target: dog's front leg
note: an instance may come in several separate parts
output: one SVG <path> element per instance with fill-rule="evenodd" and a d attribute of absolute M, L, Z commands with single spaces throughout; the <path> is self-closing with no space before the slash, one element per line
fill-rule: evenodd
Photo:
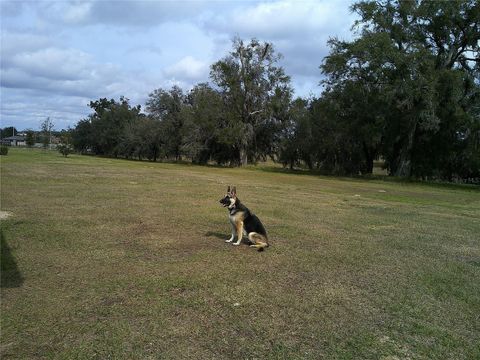
<path fill-rule="evenodd" d="M 241 243 L 243 235 L 243 223 L 244 222 L 240 221 L 236 224 L 237 238 L 237 242 L 232 244 L 237 246 Z"/>
<path fill-rule="evenodd" d="M 235 227 L 233 223 L 231 223 L 231 238 L 227 240 L 225 240 L 225 242 L 230 243 L 234 240 L 235 234 Z"/>

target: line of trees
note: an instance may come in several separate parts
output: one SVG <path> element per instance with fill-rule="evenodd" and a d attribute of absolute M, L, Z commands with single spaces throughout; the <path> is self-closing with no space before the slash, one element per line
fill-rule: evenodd
<path fill-rule="evenodd" d="M 254 39 L 246 42 L 238 38 L 234 39 L 231 53 L 211 66 L 210 83 L 201 83 L 186 93 L 178 87 L 154 90 L 149 96 L 144 114 L 139 106 L 131 106 L 126 98 L 115 100 L 100 99 L 89 103 L 93 114 L 78 123 L 72 133 L 73 145 L 77 150 L 102 155 L 153 160 L 166 159 L 186 159 L 202 164 L 212 161 L 233 166 L 241 166 L 271 157 L 289 167 L 303 166 L 329 173 L 346 175 L 372 173 L 374 160 L 382 157 L 389 174 L 408 177 L 454 179 L 480 178 L 480 4 L 473 0 L 448 2 L 426 1 L 368 1 L 359 1 L 351 7 L 360 16 L 354 27 L 356 34 L 354 41 L 329 40 L 330 53 L 319 66 L 325 77 L 322 95 L 317 98 L 294 98 L 290 80 L 278 62 L 280 57 L 272 44 Z"/>
<path fill-rule="evenodd" d="M 149 96 L 146 106 L 147 114 L 142 113 L 140 106 L 131 106 L 127 98 L 122 98 L 118 101 L 103 98 L 89 103 L 93 113 L 86 119 L 80 121 L 75 128 L 72 135 L 73 144 L 77 150 L 92 152 L 99 155 L 155 160 L 164 158 L 179 160 L 186 157 L 196 163 L 206 163 L 211 160 L 220 164 L 243 165 L 277 154 L 278 137 L 288 117 L 292 94 L 290 79 L 277 64 L 279 57 L 271 44 L 254 39 L 247 43 L 238 38 L 233 41 L 233 51 L 226 57 L 211 66 L 211 77 L 213 84 L 200 83 L 187 93 L 175 85 L 170 89 L 156 89 Z"/>

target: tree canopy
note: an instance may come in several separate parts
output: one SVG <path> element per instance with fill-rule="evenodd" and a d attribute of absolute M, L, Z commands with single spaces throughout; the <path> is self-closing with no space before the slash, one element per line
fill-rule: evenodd
<path fill-rule="evenodd" d="M 284 115 L 291 99 L 292 90 L 290 84 L 290 79 L 284 72 L 283 68 L 276 65 L 281 56 L 276 53 L 271 43 L 262 43 L 253 38 L 248 44 L 236 37 L 233 41 L 233 49 L 228 56 L 212 65 L 210 75 L 213 83 L 219 87 L 225 105 L 227 110 L 225 114 L 231 127 L 234 128 L 235 138 L 234 148 L 238 155 L 238 165 L 246 165 L 249 160 L 255 162 L 259 159 L 273 153 L 272 145 L 273 135 L 278 128 L 280 123 L 285 120 Z"/>
<path fill-rule="evenodd" d="M 330 40 L 331 52 L 322 63 L 322 70 L 326 77 L 324 98 L 332 94 L 341 107 L 340 121 L 346 120 L 348 126 L 354 126 L 358 146 L 363 149 L 367 172 L 371 170 L 372 156 L 381 155 L 385 158 L 387 168 L 391 174 L 402 176 L 437 176 L 451 178 L 457 176 L 478 176 L 478 172 L 472 171 L 475 164 L 468 165 L 469 161 L 479 161 L 472 158 L 465 163 L 465 157 L 459 154 L 472 147 L 478 149 L 479 53 L 480 29 L 480 11 L 478 2 L 472 1 L 438 2 L 432 1 L 361 1 L 352 6 L 353 11 L 359 13 L 360 19 L 355 25 L 360 35 L 353 42 L 345 42 L 334 39 Z"/>
<path fill-rule="evenodd" d="M 126 98 L 116 100 L 99 99 L 90 103 L 93 113 L 76 125 L 72 140 L 76 149 L 104 155 L 156 159 L 186 160 L 203 164 L 212 161 L 233 166 L 241 166 L 270 157 L 288 167 L 305 167 L 327 173 L 349 175 L 372 174 L 375 160 L 381 161 L 390 175 L 406 177 L 472 181 L 480 181 L 480 6 L 477 1 L 467 0 L 446 2 L 419 0 L 414 1 L 365 0 L 356 2 L 351 8 L 359 17 L 353 26 L 353 40 L 345 41 L 335 38 L 329 40 L 330 53 L 323 59 L 316 60 L 320 63 L 322 92 L 318 97 L 294 98 L 290 79 L 280 64 L 281 57 L 272 43 L 235 38 L 227 55 L 210 66 L 210 83 L 199 83 L 187 92 L 176 86 L 169 89 L 158 88 L 149 94 L 144 114 L 139 106 L 131 106 Z"/>

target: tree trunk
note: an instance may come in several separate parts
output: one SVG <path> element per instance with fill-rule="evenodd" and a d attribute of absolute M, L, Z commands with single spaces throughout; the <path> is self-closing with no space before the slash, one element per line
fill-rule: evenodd
<path fill-rule="evenodd" d="M 411 163 L 410 159 L 405 156 L 402 155 L 395 173 L 395 176 L 402 177 L 409 177 L 411 172 Z"/>
<path fill-rule="evenodd" d="M 395 176 L 404 177 L 411 177 L 411 156 L 417 124 L 415 124 L 410 132 L 408 136 L 407 144 L 400 149 L 400 154 L 397 168 L 395 172 Z"/>
<path fill-rule="evenodd" d="M 243 146 L 240 150 L 240 166 L 246 166 L 248 164 L 247 149 L 244 147 Z"/>
<path fill-rule="evenodd" d="M 366 164 L 365 171 L 366 174 L 372 174 L 373 172 L 373 166 L 375 155 L 375 150 L 369 149 L 365 142 L 363 142 L 363 149 L 365 157 Z"/>
<path fill-rule="evenodd" d="M 309 160 L 308 162 L 307 160 L 307 165 L 310 171 L 314 170 L 313 169 L 313 165 L 311 160 Z"/>

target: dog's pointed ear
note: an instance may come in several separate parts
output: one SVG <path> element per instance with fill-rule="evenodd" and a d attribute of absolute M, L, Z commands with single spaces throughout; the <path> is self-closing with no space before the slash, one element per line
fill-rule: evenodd
<path fill-rule="evenodd" d="M 232 190 L 232 193 L 235 198 L 236 196 L 236 186 L 234 186 Z"/>
<path fill-rule="evenodd" d="M 227 194 L 231 193 L 230 192 L 230 186 L 228 186 L 227 189 Z"/>

